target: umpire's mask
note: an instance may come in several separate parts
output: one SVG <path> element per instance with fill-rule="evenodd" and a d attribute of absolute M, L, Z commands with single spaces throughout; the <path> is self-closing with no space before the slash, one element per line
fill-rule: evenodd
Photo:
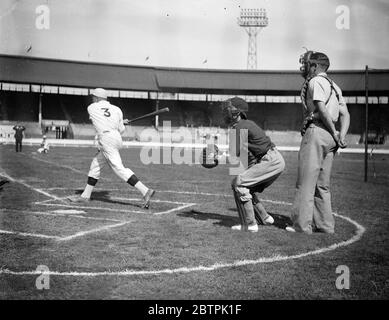
<path fill-rule="evenodd" d="M 310 69 L 313 64 L 319 64 L 324 67 L 325 70 L 329 69 L 330 63 L 328 56 L 323 53 L 319 52 L 311 51 L 307 51 L 306 53 L 300 56 L 299 62 L 301 65 L 300 69 L 302 76 L 306 79 L 309 75 Z"/>

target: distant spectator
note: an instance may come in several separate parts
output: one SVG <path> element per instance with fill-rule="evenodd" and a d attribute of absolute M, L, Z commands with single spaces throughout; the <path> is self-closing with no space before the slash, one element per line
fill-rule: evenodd
<path fill-rule="evenodd" d="M 25 127 L 17 124 L 13 128 L 14 131 L 15 129 L 15 136 L 14 134 L 15 140 L 16 152 L 22 152 L 22 142 L 24 135 Z"/>

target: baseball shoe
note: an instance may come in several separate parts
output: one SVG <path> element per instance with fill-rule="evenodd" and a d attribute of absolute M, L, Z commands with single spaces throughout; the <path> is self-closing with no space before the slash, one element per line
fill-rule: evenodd
<path fill-rule="evenodd" d="M 264 225 L 273 225 L 274 223 L 274 218 L 272 216 L 268 215 L 264 220 L 264 222 L 263 220 Z"/>
<path fill-rule="evenodd" d="M 70 196 L 66 198 L 69 201 L 73 203 L 88 203 L 90 200 L 90 198 L 88 198 L 76 195 L 77 196 Z"/>
<path fill-rule="evenodd" d="M 257 224 L 253 224 L 255 225 L 249 225 L 248 227 L 248 231 L 251 232 L 258 232 L 259 229 Z M 232 230 L 236 230 L 238 231 L 242 230 L 242 225 L 235 225 L 231 227 Z"/>
<path fill-rule="evenodd" d="M 148 209 L 150 205 L 150 201 L 151 199 L 155 194 L 155 190 L 149 188 L 149 189 L 146 194 L 143 198 L 143 208 L 144 208 Z"/>
<path fill-rule="evenodd" d="M 293 227 L 289 226 L 288 225 L 285 229 L 286 231 L 291 232 L 296 232 L 296 231 Z"/>

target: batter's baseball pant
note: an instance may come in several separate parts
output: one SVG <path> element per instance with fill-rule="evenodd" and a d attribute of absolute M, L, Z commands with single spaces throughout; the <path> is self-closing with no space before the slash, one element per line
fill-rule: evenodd
<path fill-rule="evenodd" d="M 232 180 L 232 189 L 238 194 L 241 201 L 242 202 L 252 201 L 252 196 L 250 191 L 256 191 L 261 192 L 273 183 L 283 171 L 285 167 L 285 162 L 279 151 L 274 146 L 263 156 L 259 162 L 249 167 L 242 173 Z M 253 211 L 246 212 L 246 221 L 248 225 L 256 223 L 255 216 Z"/>
<path fill-rule="evenodd" d="M 308 233 L 312 233 L 312 227 L 316 228 L 320 231 L 328 233 L 333 233 L 335 224 L 331 206 L 330 177 L 333 160 L 337 147 L 333 138 L 329 132 L 322 126 L 311 123 L 302 139 L 298 157 L 298 174 L 296 186 L 296 192 L 292 216 L 293 225 L 296 231 Z"/>
<path fill-rule="evenodd" d="M 118 131 L 109 131 L 103 133 L 98 136 L 99 151 L 92 161 L 88 175 L 90 177 L 97 179 L 99 179 L 101 172 L 102 168 L 107 164 L 110 166 L 117 176 L 121 178 L 122 180 L 127 181 L 134 173 L 132 170 L 124 167 L 119 151 L 122 147 L 122 139 Z"/>

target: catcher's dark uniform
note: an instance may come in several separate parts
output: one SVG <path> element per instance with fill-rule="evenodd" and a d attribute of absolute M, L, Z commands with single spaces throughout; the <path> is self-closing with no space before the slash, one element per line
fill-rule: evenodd
<path fill-rule="evenodd" d="M 15 129 L 15 136 L 14 134 L 15 140 L 15 144 L 16 152 L 22 151 L 22 144 L 23 136 L 23 132 L 25 129 L 25 127 L 24 126 L 16 125 L 13 128 L 14 131 Z"/>
<path fill-rule="evenodd" d="M 239 138 L 240 131 L 246 129 L 248 134 L 247 143 L 243 142 L 242 149 L 238 138 L 236 148 L 237 152 L 237 156 L 241 156 L 239 150 L 248 152 L 248 167 L 232 181 L 232 188 L 242 203 L 252 201 L 255 203 L 259 201 L 258 194 L 262 192 L 266 188 L 272 184 L 283 171 L 285 167 L 284 159 L 270 139 L 265 133 L 257 124 L 250 120 L 242 119 L 235 124 L 236 134 Z M 255 223 L 255 217 L 250 211 L 246 212 L 246 223 L 250 225 Z"/>

